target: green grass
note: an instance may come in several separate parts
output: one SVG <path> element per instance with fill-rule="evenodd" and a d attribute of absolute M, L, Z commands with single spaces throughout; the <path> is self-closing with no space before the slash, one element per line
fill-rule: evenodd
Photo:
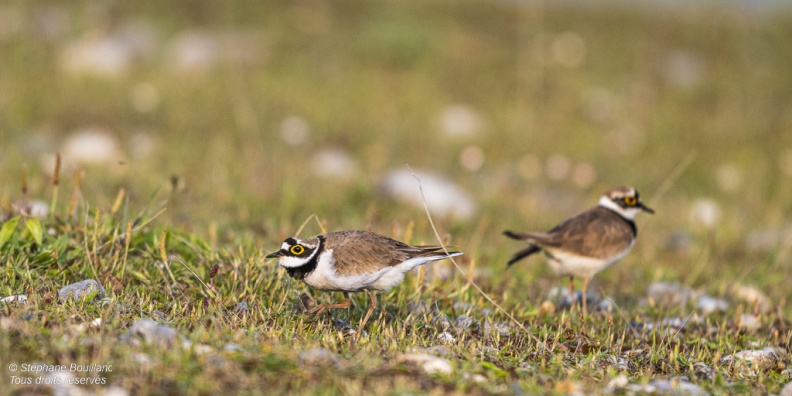
<path fill-rule="evenodd" d="M 110 364 L 106 385 L 86 388 L 101 391 L 112 385 L 140 394 L 295 393 L 301 394 L 504 393 L 603 393 L 610 380 L 624 374 L 633 385 L 682 376 L 711 393 L 778 393 L 790 376 L 788 355 L 753 373 L 720 359 L 741 350 L 790 346 L 789 230 L 792 195 L 792 77 L 789 72 L 792 25 L 789 10 L 768 13 L 704 6 L 656 11 L 620 5 L 528 5 L 475 1 L 372 3 L 342 0 L 327 3 L 251 2 L 170 4 L 148 1 L 103 5 L 13 1 L 0 11 L 17 21 L 0 33 L 0 217 L 7 226 L 0 248 L 0 297 L 26 293 L 28 304 L 0 304 L 0 388 L 24 394 L 30 387 L 10 383 L 9 363 Z M 302 235 L 345 229 L 369 229 L 415 243 L 437 243 L 424 211 L 380 195 L 377 185 L 386 172 L 406 166 L 444 175 L 472 194 L 480 207 L 473 220 L 434 218 L 440 234 L 466 253 L 458 262 L 487 294 L 527 329 L 527 334 L 485 299 L 446 261 L 431 266 L 451 269 L 449 278 L 415 272 L 391 292 L 378 294 L 379 306 L 364 332 L 351 337 L 334 328 L 331 316 L 307 317 L 299 300 L 304 293 L 323 303 L 341 296 L 309 289 L 264 258 L 309 218 Z M 505 260 L 520 246 L 500 235 L 501 229 L 544 229 L 593 204 L 604 188 L 618 184 L 634 184 L 657 215 L 638 217 L 639 237 L 634 250 L 620 263 L 597 276 L 591 289 L 611 297 L 620 309 L 583 318 L 571 311 L 542 309 L 550 289 L 566 285 L 537 257 L 505 271 Z M 121 78 L 70 75 L 59 66 L 61 51 L 73 40 L 117 33 L 142 20 L 154 34 L 153 49 L 132 61 Z M 245 61 L 223 60 L 201 74 L 174 72 L 168 63 L 171 39 L 184 31 L 245 33 L 256 55 Z M 118 138 L 121 155 L 109 164 L 77 166 L 65 158 L 54 210 L 38 221 L 19 209 L 32 200 L 48 206 L 57 194 L 42 157 L 62 150 L 72 131 L 89 126 L 105 128 Z M 645 302 L 647 286 L 659 280 L 679 283 L 729 302 L 728 310 L 703 317 L 693 304 L 665 306 Z M 172 328 L 198 348 L 133 346 L 120 339 L 138 318 L 152 318 Z M 485 121 L 483 131 L 470 137 L 445 137 L 436 121 L 445 107 L 460 103 L 473 107 Z M 345 180 L 318 177 L 310 164 L 314 154 L 325 147 L 340 147 L 357 161 L 358 174 Z M 556 154 L 593 166 L 597 177 L 589 185 L 548 177 L 546 160 Z M 755 310 L 733 294 L 735 284 L 755 285 L 769 297 L 771 310 L 756 313 L 762 325 L 755 329 L 739 328 L 740 314 Z M 58 288 L 91 277 L 108 290 L 104 303 L 58 301 Z M 429 374 L 403 357 L 416 349 L 443 345 L 453 373 Z M 512 323 L 508 336 L 484 331 L 478 326 L 448 329 L 455 341 L 442 345 L 442 316 L 453 322 L 463 314 L 481 322 Z M 305 144 L 291 147 L 279 135 L 282 120 L 297 115 L 311 126 Z M 690 219 L 690 210 L 701 197 L 714 200 L 722 210 L 718 225 L 710 229 Z M 570 32 L 584 41 L 583 63 L 568 68 L 556 58 Z M 484 166 L 472 172 L 459 165 L 460 152 L 472 144 L 484 153 Z M 367 308 L 365 295 L 358 295 L 350 309 L 331 313 L 355 327 Z M 334 353 L 339 363 L 309 365 L 300 354 L 320 347 Z M 150 109 L 137 108 L 133 99 L 142 86 L 154 87 L 158 99 Z M 688 320 L 682 331 L 640 327 L 670 318 Z M 136 154 L 141 132 L 154 143 L 150 154 Z M 737 170 L 736 189 L 718 175 Z M 715 375 L 697 375 L 694 364 L 705 363 Z M 688 246 L 670 247 L 669 240 L 682 235 Z M 233 312 L 243 300 L 251 307 L 247 315 Z M 762 245 L 751 242 L 755 235 L 771 235 Z M 541 167 L 536 175 L 524 169 L 534 161 Z"/>

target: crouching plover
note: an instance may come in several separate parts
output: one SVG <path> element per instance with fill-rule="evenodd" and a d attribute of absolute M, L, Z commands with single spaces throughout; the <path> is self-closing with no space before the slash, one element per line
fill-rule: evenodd
<path fill-rule="evenodd" d="M 364 327 L 377 304 L 371 291 L 387 291 L 402 281 L 406 273 L 423 264 L 463 254 L 457 251 L 445 253 L 441 246 L 412 246 L 382 235 L 366 231 L 349 230 L 329 233 L 306 239 L 291 237 L 286 239 L 279 250 L 266 256 L 268 258 L 279 258 L 278 264 L 285 268 L 289 275 L 319 290 L 344 292 L 345 302 L 338 304 L 322 304 L 308 311 L 309 314 L 318 314 L 329 308 L 348 308 L 350 304 L 348 292 L 365 291 L 370 299 L 369 308 L 359 327 Z"/>
<path fill-rule="evenodd" d="M 508 262 L 509 266 L 520 260 L 542 250 L 547 257 L 549 264 L 558 275 L 570 275 L 570 297 L 574 302 L 574 276 L 582 277 L 582 303 L 584 315 L 586 311 L 586 291 L 591 278 L 597 273 L 613 265 L 625 256 L 633 246 L 637 233 L 637 229 L 633 219 L 641 211 L 655 213 L 652 209 L 642 203 L 636 190 L 628 186 L 620 186 L 607 189 L 601 197 L 597 206 L 568 219 L 546 232 L 521 233 L 510 231 L 504 231 L 505 235 L 511 238 L 529 242 L 527 247 L 515 253 Z"/>

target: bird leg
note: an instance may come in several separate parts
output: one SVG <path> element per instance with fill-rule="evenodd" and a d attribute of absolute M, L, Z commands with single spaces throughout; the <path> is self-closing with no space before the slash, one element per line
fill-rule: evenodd
<path fill-rule="evenodd" d="M 361 322 L 360 327 L 361 331 L 365 326 L 365 325 L 369 319 L 370 316 L 374 310 L 377 306 L 377 304 L 376 297 L 367 289 L 365 289 L 365 291 L 368 296 L 370 300 L 370 303 L 369 308 L 365 316 Z"/>
<path fill-rule="evenodd" d="M 588 276 L 584 278 L 582 285 L 582 299 L 583 315 L 586 316 L 587 314 L 587 288 L 589 283 L 591 279 L 591 276 Z"/>
<path fill-rule="evenodd" d="M 574 288 L 574 277 L 570 275 L 569 280 L 569 286 L 570 306 L 570 311 L 575 307 L 576 303 L 575 293 Z"/>
<path fill-rule="evenodd" d="M 307 313 L 311 315 L 317 315 L 321 313 L 327 309 L 344 309 L 350 307 L 350 299 L 348 293 L 344 292 L 345 301 L 343 303 L 327 304 L 322 304 L 310 309 Z"/>

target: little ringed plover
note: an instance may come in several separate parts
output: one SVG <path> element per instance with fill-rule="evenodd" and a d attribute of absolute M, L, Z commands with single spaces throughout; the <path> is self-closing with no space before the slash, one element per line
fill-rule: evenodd
<path fill-rule="evenodd" d="M 641 211 L 653 214 L 653 210 L 641 202 L 639 194 L 633 187 L 620 186 L 607 189 L 600 198 L 597 206 L 562 222 L 546 232 L 521 233 L 507 230 L 503 233 L 510 238 L 527 241 L 528 246 L 514 254 L 508 262 L 509 266 L 522 259 L 540 251 L 547 256 L 549 265 L 557 274 L 570 276 L 570 298 L 574 301 L 574 276 L 583 278 L 582 291 L 582 303 L 584 315 L 586 311 L 586 291 L 591 278 L 597 273 L 611 266 L 627 255 L 634 243 L 637 233 L 637 229 L 633 219 Z"/>
<path fill-rule="evenodd" d="M 348 308 L 350 304 L 349 293 L 363 291 L 367 293 L 370 301 L 369 309 L 360 325 L 362 330 L 377 305 L 376 300 L 371 291 L 387 291 L 402 281 L 405 274 L 415 268 L 428 262 L 459 256 L 463 252 L 451 251 L 446 255 L 441 246 L 412 246 L 385 236 L 367 231 L 349 230 L 328 233 L 307 239 L 291 237 L 284 240 L 279 250 L 266 256 L 268 258 L 279 258 L 278 264 L 285 269 L 291 277 L 298 279 L 319 290 L 344 292 L 345 302 L 338 304 L 322 304 L 308 311 L 309 314 L 318 314 L 327 309 Z"/>

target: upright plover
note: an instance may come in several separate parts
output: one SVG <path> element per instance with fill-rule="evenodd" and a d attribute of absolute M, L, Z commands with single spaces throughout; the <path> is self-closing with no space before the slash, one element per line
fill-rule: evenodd
<path fill-rule="evenodd" d="M 503 231 L 510 238 L 527 241 L 528 246 L 514 254 L 508 262 L 509 266 L 520 260 L 542 250 L 547 257 L 549 264 L 558 275 L 570 275 L 570 298 L 574 301 L 574 276 L 583 278 L 582 291 L 582 303 L 584 315 L 586 311 L 586 291 L 591 278 L 597 273 L 613 265 L 625 256 L 631 249 L 636 239 L 637 229 L 633 219 L 641 211 L 655 213 L 652 209 L 642 203 L 636 190 L 628 186 L 620 186 L 607 189 L 601 197 L 597 206 L 564 221 L 546 232 L 521 233 L 510 231 Z"/>

